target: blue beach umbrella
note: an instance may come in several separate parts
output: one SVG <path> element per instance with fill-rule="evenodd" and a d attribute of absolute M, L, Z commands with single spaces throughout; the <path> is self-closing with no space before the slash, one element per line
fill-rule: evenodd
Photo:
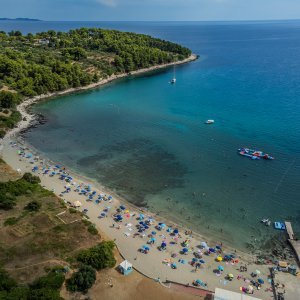
<path fill-rule="evenodd" d="M 167 246 L 166 242 L 162 242 L 161 244 L 161 248 L 162 246 L 163 248 Z"/>
<path fill-rule="evenodd" d="M 121 205 L 120 208 L 121 210 L 125 210 L 127 208 L 123 205 Z"/>
<path fill-rule="evenodd" d="M 259 282 L 257 283 L 264 284 L 264 280 L 260 278 L 257 280 Z"/>
<path fill-rule="evenodd" d="M 188 248 L 183 248 L 182 251 L 183 253 L 187 253 L 189 251 Z"/>
<path fill-rule="evenodd" d="M 159 223 L 159 224 L 161 228 L 165 228 L 166 226 L 167 225 L 163 223 Z"/>
<path fill-rule="evenodd" d="M 219 272 L 220 271 L 224 271 L 224 267 L 220 265 L 218 267 Z"/>
<path fill-rule="evenodd" d="M 213 253 L 217 252 L 216 251 L 214 248 L 209 248 L 209 251 Z"/>
<path fill-rule="evenodd" d="M 175 234 L 178 234 L 179 232 L 179 230 L 177 228 L 173 230 L 174 235 Z"/>
<path fill-rule="evenodd" d="M 156 238 L 152 237 L 150 240 L 154 242 L 156 241 Z"/>
<path fill-rule="evenodd" d="M 205 261 L 201 259 L 198 261 L 202 264 L 205 264 Z"/>
<path fill-rule="evenodd" d="M 156 235 L 156 231 L 152 231 L 151 233 L 152 235 Z"/>

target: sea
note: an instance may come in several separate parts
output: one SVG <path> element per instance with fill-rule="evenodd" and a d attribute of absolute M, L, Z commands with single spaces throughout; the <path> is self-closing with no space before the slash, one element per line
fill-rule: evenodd
<path fill-rule="evenodd" d="M 31 110 L 46 117 L 47 122 L 25 133 L 25 140 L 50 159 L 97 181 L 134 204 L 143 207 L 179 223 L 214 240 L 223 241 L 235 248 L 251 251 L 265 248 L 282 233 L 274 229 L 273 224 L 268 227 L 260 222 L 263 218 L 269 218 L 272 222 L 290 220 L 296 234 L 300 234 L 300 27 L 300 20 L 287 21 L 225 22 L 31 22 L 0 21 L 0 31 L 20 30 L 24 33 L 39 32 L 52 29 L 64 31 L 82 27 L 99 27 L 147 34 L 184 45 L 200 56 L 198 60 L 184 65 L 118 80 L 100 88 L 56 98 L 35 105 Z M 247 147 L 264 151 L 275 157 L 274 161 L 254 160 L 238 155 L 237 149 L 241 147 Z M 175 71 L 177 81 L 175 85 L 169 83 Z M 207 119 L 214 119 L 215 123 L 211 125 L 204 124 Z"/>

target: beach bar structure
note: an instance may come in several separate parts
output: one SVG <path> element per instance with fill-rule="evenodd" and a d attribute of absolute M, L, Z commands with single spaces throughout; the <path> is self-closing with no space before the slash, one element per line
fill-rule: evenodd
<path fill-rule="evenodd" d="M 215 291 L 214 300 L 260 300 L 262 299 L 258 298 L 245 294 L 234 292 L 227 290 L 219 288 L 216 288 Z"/>
<path fill-rule="evenodd" d="M 123 275 L 127 275 L 131 273 L 133 269 L 132 266 L 132 264 L 126 260 L 125 260 L 119 265 L 119 269 L 120 271 Z"/>

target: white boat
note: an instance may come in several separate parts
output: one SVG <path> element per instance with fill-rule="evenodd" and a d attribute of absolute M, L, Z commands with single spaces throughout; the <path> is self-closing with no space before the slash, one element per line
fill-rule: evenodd
<path fill-rule="evenodd" d="M 215 121 L 213 119 L 210 119 L 206 120 L 205 124 L 213 124 Z"/>
<path fill-rule="evenodd" d="M 172 84 L 176 83 L 175 69 L 175 65 L 173 68 L 173 77 L 171 81 L 169 82 Z"/>

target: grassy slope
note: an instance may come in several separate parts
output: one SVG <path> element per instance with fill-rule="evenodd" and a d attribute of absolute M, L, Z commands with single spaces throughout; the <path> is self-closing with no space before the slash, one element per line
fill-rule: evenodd
<path fill-rule="evenodd" d="M 71 224 L 65 224 L 56 217 L 56 214 L 65 210 L 65 206 L 58 198 L 48 191 L 40 188 L 31 194 L 18 197 L 16 208 L 6 211 L 0 210 L 0 263 L 15 278 L 21 282 L 29 282 L 45 273 L 45 267 L 47 267 L 59 264 L 67 265 L 78 249 L 90 247 L 100 242 L 100 235 L 93 235 L 88 232 L 87 227 L 81 220 L 82 217 L 80 213 L 70 213 L 67 208 L 67 213 L 62 216 L 63 220 L 67 223 L 79 219 L 79 221 Z M 0 164 L 0 181 L 15 180 L 19 176 L 11 170 L 7 165 L 2 162 Z M 33 200 L 39 200 L 42 204 L 41 209 L 37 212 L 33 213 L 24 211 L 24 205 Z M 4 223 L 10 223 L 13 225 L 4 225 Z M 12 220 L 11 222 L 6 220 Z"/>

